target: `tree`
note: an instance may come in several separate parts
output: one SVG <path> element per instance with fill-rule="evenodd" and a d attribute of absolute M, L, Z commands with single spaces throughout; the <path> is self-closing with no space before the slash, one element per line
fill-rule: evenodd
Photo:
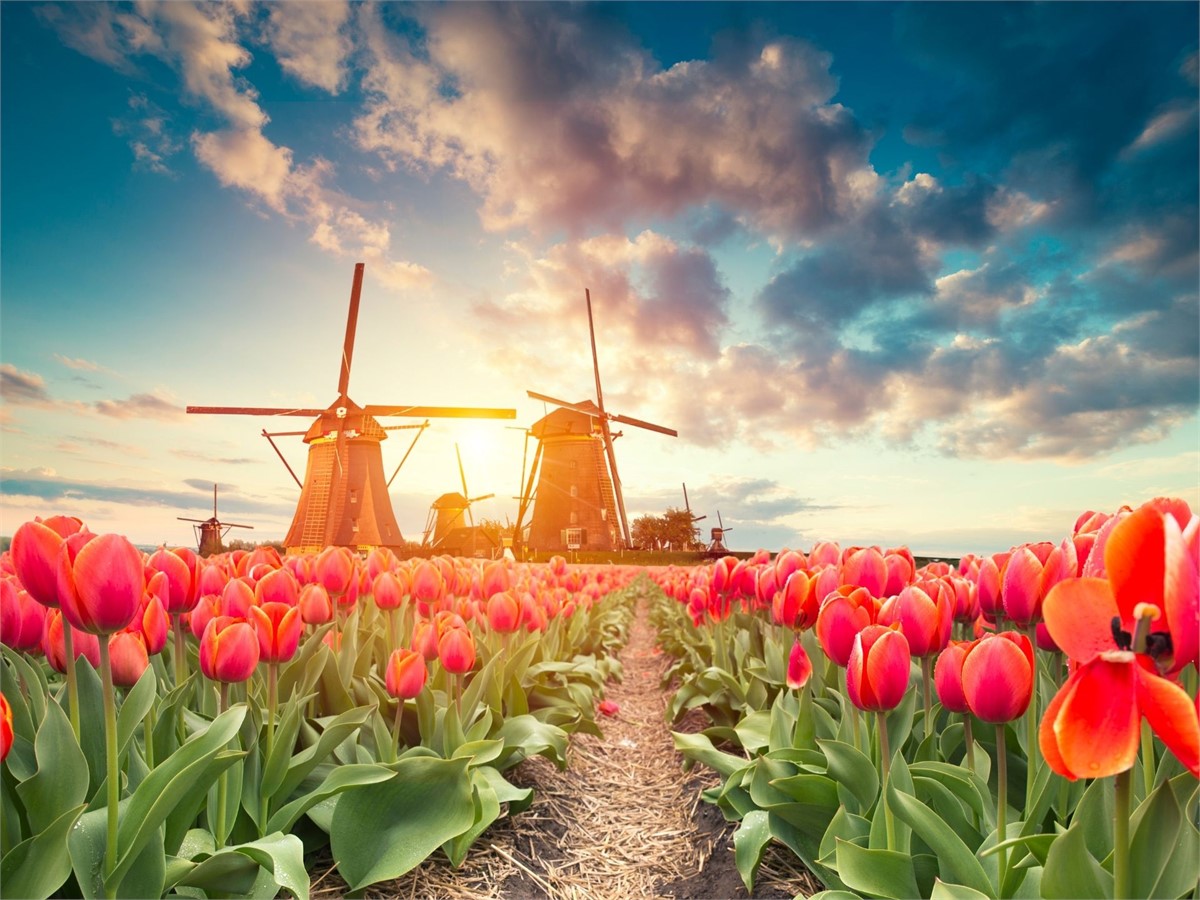
<path fill-rule="evenodd" d="M 657 550 L 662 548 L 665 521 L 661 517 L 650 515 L 641 515 L 631 523 L 631 537 L 634 545 L 644 549 Z"/>
<path fill-rule="evenodd" d="M 496 519 L 483 518 L 478 520 L 477 524 L 484 534 L 494 541 L 497 546 L 504 547 L 504 538 L 512 538 L 514 535 L 514 526 L 510 523 L 503 523 Z"/>
<path fill-rule="evenodd" d="M 631 526 L 631 536 L 635 545 L 647 549 L 662 550 L 668 547 L 677 550 L 686 550 L 695 549 L 699 546 L 690 513 L 686 510 L 669 507 L 662 516 L 643 515 L 634 520 Z"/>

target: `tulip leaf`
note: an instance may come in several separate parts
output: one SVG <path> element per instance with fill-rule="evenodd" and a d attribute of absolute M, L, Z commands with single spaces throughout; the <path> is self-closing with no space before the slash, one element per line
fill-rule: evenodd
<path fill-rule="evenodd" d="M 165 881 L 165 857 L 161 824 L 148 832 L 138 848 L 129 858 L 130 865 L 118 867 L 108 879 L 103 876 L 107 831 L 107 809 L 102 808 L 83 813 L 67 837 L 67 848 L 79 888 L 85 900 L 104 897 L 111 891 L 117 898 L 135 898 L 158 897 L 162 895 Z M 133 798 L 127 798 L 119 803 L 119 816 L 127 820 L 133 807 Z"/>
<path fill-rule="evenodd" d="M 81 804 L 64 812 L 40 832 L 19 843 L 6 853 L 0 863 L 0 881 L 6 897 L 47 898 L 67 880 L 72 870 L 71 859 L 63 850 L 69 834 L 86 807 Z"/>
<path fill-rule="evenodd" d="M 375 708 L 368 706 L 359 706 L 343 712 L 327 723 L 314 744 L 297 753 L 291 758 L 285 775 L 279 787 L 271 793 L 275 796 L 289 797 L 292 793 L 316 766 L 322 762 L 348 737 L 364 724 Z"/>
<path fill-rule="evenodd" d="M 839 878 L 852 890 L 891 900 L 904 900 L 920 896 L 914 873 L 912 861 L 908 854 L 889 850 L 861 848 L 855 844 L 838 840 L 835 853 L 836 866 Z"/>
<path fill-rule="evenodd" d="M 118 753 L 123 755 L 136 730 L 157 699 L 157 680 L 152 666 L 147 666 L 135 685 L 129 690 L 119 710 L 117 721 L 118 743 Z"/>
<path fill-rule="evenodd" d="M 961 802 L 951 791 L 938 781 L 918 775 L 913 778 L 917 797 L 931 808 L 957 834 L 970 846 L 978 847 L 982 839 L 982 835 L 968 820 Z"/>
<path fill-rule="evenodd" d="M 989 900 L 991 894 L 978 891 L 965 885 L 949 883 L 937 878 L 930 895 L 930 900 Z"/>
<path fill-rule="evenodd" d="M 480 769 L 471 769 L 472 799 L 474 810 L 474 822 L 468 830 L 443 844 L 442 848 L 452 866 L 456 868 L 461 866 L 472 844 L 488 827 L 500 817 L 501 811 L 500 802 L 488 779 L 482 775 Z"/>
<path fill-rule="evenodd" d="M 276 887 L 286 891 L 299 900 L 308 900 L 310 881 L 304 864 L 303 845 L 297 836 L 274 833 L 249 843 L 199 853 L 192 857 L 190 867 L 180 865 L 177 859 L 173 868 L 168 871 L 168 888 L 176 885 L 199 888 L 211 894 L 249 893 L 262 872 L 267 872 Z"/>
<path fill-rule="evenodd" d="M 565 769 L 568 735 L 562 728 L 539 720 L 532 715 L 508 717 L 493 736 L 504 741 L 504 752 L 493 764 L 498 770 L 503 771 L 534 755 L 540 755 L 554 763 L 560 770 Z"/>
<path fill-rule="evenodd" d="M 939 815 L 914 797 L 896 790 L 894 784 L 888 784 L 888 803 L 896 817 L 905 821 L 936 855 L 941 876 L 948 881 L 965 885 L 986 894 L 991 893 L 992 886 L 983 868 L 974 853 Z"/>
<path fill-rule="evenodd" d="M 355 891 L 381 881 L 396 878 L 415 867 L 441 845 L 469 829 L 475 821 L 475 809 L 470 778 L 466 775 L 468 761 L 414 758 L 397 761 L 394 776 L 388 781 L 341 794 L 334 809 L 330 831 L 332 851 L 342 875 Z"/>
<path fill-rule="evenodd" d="M 740 743 L 748 753 L 753 754 L 770 746 L 771 720 L 771 714 L 765 710 L 755 710 L 742 718 L 734 728 Z"/>
<path fill-rule="evenodd" d="M 13 711 L 14 721 L 14 731 L 34 734 L 34 722 L 40 722 L 44 717 L 47 704 L 46 699 L 51 691 L 43 667 L 32 665 L 23 653 L 16 651 L 4 644 L 0 644 L 3 655 L 16 671 L 11 673 L 6 667 L 0 666 L 0 688 L 9 700 Z M 20 689 L 23 683 L 25 690 Z"/>
<path fill-rule="evenodd" d="M 747 761 L 744 757 L 736 756 L 716 749 L 705 735 L 672 732 L 674 747 L 686 757 L 696 760 L 713 769 L 724 777 L 746 767 Z"/>
<path fill-rule="evenodd" d="M 456 748 L 451 758 L 465 757 L 470 759 L 470 764 L 472 768 L 485 765 L 492 762 L 500 756 L 504 749 L 505 743 L 500 739 L 492 740 L 478 740 L 465 742 Z"/>
<path fill-rule="evenodd" d="M 905 694 L 900 704 L 886 715 L 889 746 L 893 754 L 901 753 L 912 731 L 913 723 L 920 691 L 909 689 Z"/>
<path fill-rule="evenodd" d="M 79 697 L 80 731 L 78 743 L 87 761 L 90 779 L 89 784 L 89 796 L 92 800 L 91 806 L 102 805 L 105 799 L 98 795 L 106 777 L 106 760 L 104 739 L 105 731 L 102 686 L 98 675 L 85 656 L 80 655 L 76 660 L 76 678 Z M 65 689 L 58 700 L 63 709 L 67 708 L 67 697 Z"/>
<path fill-rule="evenodd" d="M 1090 783 L 1076 807 L 1071 822 L 1082 830 L 1085 843 L 1091 856 L 1098 860 L 1104 860 L 1114 849 L 1113 820 L 1115 799 L 1111 779 L 1097 778 Z"/>
<path fill-rule="evenodd" d="M 831 820 L 827 829 L 820 842 L 818 860 L 833 865 L 837 839 L 867 847 L 870 830 L 870 821 L 863 817 L 848 812 L 845 807 L 839 807 Z"/>
<path fill-rule="evenodd" d="M 1056 839 L 1048 852 L 1041 883 L 1043 897 L 1047 900 L 1070 900 L 1081 897 L 1110 897 L 1113 892 L 1113 877 L 1088 852 L 1084 833 L 1080 825 L 1074 824 Z"/>
<path fill-rule="evenodd" d="M 316 789 L 292 800 L 273 814 L 267 822 L 267 832 L 289 832 L 298 818 L 319 803 L 348 789 L 383 782 L 391 779 L 395 773 L 390 769 L 377 764 L 350 764 L 333 767 Z"/>
<path fill-rule="evenodd" d="M 532 788 L 519 788 L 507 781 L 502 774 L 490 766 L 484 766 L 471 771 L 480 774 L 487 779 L 499 802 L 508 804 L 508 811 L 510 815 L 519 813 L 527 809 L 532 802 L 534 793 Z"/>
<path fill-rule="evenodd" d="M 953 793 L 989 825 L 995 825 L 995 812 L 990 791 L 986 783 L 976 774 L 961 766 L 934 761 L 912 763 L 909 771 L 913 777 L 927 777 L 938 782 Z M 981 752 L 976 756 L 986 758 L 986 754 Z"/>
<path fill-rule="evenodd" d="M 824 890 L 809 896 L 808 900 L 861 900 L 859 895 L 849 891 L 839 890 Z"/>
<path fill-rule="evenodd" d="M 825 754 L 828 764 L 828 774 L 846 787 L 854 796 L 858 802 L 858 812 L 864 814 L 873 806 L 879 790 L 879 778 L 875 767 L 871 761 L 855 747 L 849 744 L 837 741 L 818 740 L 817 743 Z"/>
<path fill-rule="evenodd" d="M 49 704 L 34 741 L 34 750 L 38 768 L 35 774 L 16 785 L 16 791 L 25 809 L 31 833 L 36 835 L 46 830 L 66 812 L 87 800 L 89 783 L 88 772 L 83 754 L 76 742 L 66 713 L 56 704 Z"/>
<path fill-rule="evenodd" d="M 763 854 L 772 837 L 769 826 L 769 814 L 762 810 L 754 810 L 745 816 L 734 834 L 735 859 L 737 868 L 748 893 L 753 893 L 755 876 L 761 863 Z"/>
<path fill-rule="evenodd" d="M 503 658 L 498 655 L 492 657 L 479 671 L 471 675 L 471 680 L 463 692 L 462 699 L 462 721 L 467 722 L 473 721 L 484 691 L 495 679 L 494 671 Z"/>
<path fill-rule="evenodd" d="M 1195 882 L 1197 847 L 1194 829 L 1187 825 L 1170 785 L 1163 783 L 1143 802 L 1131 821 L 1132 832 L 1129 861 L 1133 896 L 1140 898 L 1171 897 L 1183 896 Z"/>
<path fill-rule="evenodd" d="M 268 798 L 273 797 L 279 789 L 293 755 L 302 717 L 303 706 L 312 695 L 305 696 L 297 695 L 286 703 L 278 719 L 270 754 L 264 766 L 261 787 Z"/>

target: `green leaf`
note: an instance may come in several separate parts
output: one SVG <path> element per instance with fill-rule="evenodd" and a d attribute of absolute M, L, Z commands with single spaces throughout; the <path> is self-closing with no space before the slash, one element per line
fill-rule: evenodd
<path fill-rule="evenodd" d="M 760 750 L 768 748 L 770 743 L 771 719 L 770 713 L 765 710 L 755 710 L 742 718 L 734 728 L 740 743 L 749 753 L 753 754 Z"/>
<path fill-rule="evenodd" d="M 964 885 L 948 883 L 936 878 L 929 900 L 988 900 L 990 893 L 983 893 Z"/>
<path fill-rule="evenodd" d="M 296 820 L 317 804 L 346 790 L 387 781 L 394 777 L 393 769 L 377 764 L 351 764 L 334 767 L 316 789 L 292 800 L 273 814 L 267 824 L 267 832 L 287 832 L 291 830 Z"/>
<path fill-rule="evenodd" d="M 840 879 L 852 890 L 892 900 L 907 900 L 921 896 L 915 878 L 911 859 L 907 854 L 893 851 L 862 848 L 852 843 L 839 840 L 835 852 L 836 867 Z"/>
<path fill-rule="evenodd" d="M 169 882 L 168 887 L 176 884 L 203 889 L 211 895 L 230 893 L 248 893 L 262 870 L 267 872 L 276 886 L 300 900 L 309 898 L 310 882 L 304 863 L 304 845 L 297 836 L 275 833 L 251 842 L 200 855 L 204 857 L 176 881 Z"/>
<path fill-rule="evenodd" d="M 342 794 L 334 810 L 331 826 L 331 848 L 342 875 L 354 890 L 402 875 L 417 865 L 441 845 L 470 828 L 474 821 L 475 810 L 466 759 L 444 760 L 413 758 L 398 761 L 395 765 L 396 774 L 388 781 Z"/>
<path fill-rule="evenodd" d="M 262 788 L 268 797 L 274 796 L 281 786 L 289 764 L 291 762 L 301 722 L 303 707 L 311 695 L 307 696 L 297 696 L 285 704 L 279 718 L 274 736 L 274 745 L 263 769 Z"/>
<path fill-rule="evenodd" d="M 468 830 L 447 842 L 441 847 L 452 865 L 456 868 L 462 864 L 470 847 L 483 831 L 499 818 L 501 811 L 500 803 L 486 776 L 482 775 L 480 769 L 471 769 L 472 797 L 474 808 L 474 822 Z"/>
<path fill-rule="evenodd" d="M 123 755 L 136 730 L 157 699 L 157 680 L 152 666 L 148 666 L 136 683 L 129 691 L 120 707 L 117 720 L 118 744 L 118 753 Z"/>
<path fill-rule="evenodd" d="M 990 790 L 985 782 L 976 774 L 963 767 L 947 763 L 934 761 L 914 762 L 910 767 L 910 774 L 914 777 L 923 776 L 938 782 L 953 793 L 978 815 L 987 826 L 995 826 L 995 812 Z M 986 754 L 981 751 L 976 756 L 986 758 Z"/>
<path fill-rule="evenodd" d="M 86 806 L 81 804 L 64 812 L 43 830 L 13 847 L 0 861 L 0 882 L 6 897 L 47 898 L 63 884 L 71 873 L 71 858 L 64 851 L 68 835 Z"/>
<path fill-rule="evenodd" d="M 1193 837 L 1194 829 L 1187 828 L 1171 785 L 1163 783 L 1143 803 L 1135 815 L 1129 853 L 1132 895 L 1138 898 L 1179 897 L 1196 884 L 1196 865 L 1186 866 L 1188 855 L 1195 860 L 1197 844 Z"/>
<path fill-rule="evenodd" d="M 861 900 L 860 896 L 849 891 L 839 890 L 825 890 L 809 896 L 808 900 Z"/>
<path fill-rule="evenodd" d="M 1113 893 L 1113 877 L 1089 854 L 1082 828 L 1077 825 L 1073 825 L 1055 840 L 1048 852 L 1041 883 L 1043 896 L 1048 900 L 1072 900 L 1083 897 L 1110 897 Z"/>
<path fill-rule="evenodd" d="M 326 724 L 316 743 L 295 754 L 290 760 L 287 771 L 279 787 L 271 793 L 275 796 L 288 797 L 312 771 L 316 766 L 322 762 L 348 737 L 364 724 L 373 711 L 372 706 L 359 706 L 341 713 Z"/>
<path fill-rule="evenodd" d="M 1114 849 L 1113 821 L 1115 801 L 1112 779 L 1100 778 L 1093 780 L 1087 788 L 1079 802 L 1071 819 L 1072 825 L 1077 825 L 1083 833 L 1083 837 L 1089 853 L 1095 860 L 1104 860 Z"/>
<path fill-rule="evenodd" d="M 103 877 L 104 860 L 107 837 L 107 809 L 103 807 L 82 814 L 67 838 L 67 847 L 78 884 L 85 900 L 107 896 L 110 892 L 119 898 L 135 898 L 158 897 L 162 895 L 165 881 L 165 858 L 162 827 L 157 827 L 148 833 L 137 850 L 129 859 L 130 865 L 117 868 L 107 880 Z M 119 816 L 127 818 L 132 807 L 132 798 L 127 798 L 119 804 Z"/>
<path fill-rule="evenodd" d="M 539 755 L 548 759 L 561 769 L 565 769 L 568 735 L 562 728 L 539 720 L 531 715 L 508 717 L 497 731 L 495 737 L 504 740 L 504 752 L 493 764 L 498 770 L 503 771 L 532 756 Z"/>
<path fill-rule="evenodd" d="M 991 894 L 992 888 L 991 883 L 975 855 L 943 819 L 916 798 L 895 790 L 893 785 L 889 785 L 888 802 L 895 815 L 907 823 L 913 830 L 937 856 L 940 873 L 945 880 L 959 884 L 964 884 L 984 894 Z"/>
<path fill-rule="evenodd" d="M 505 747 L 505 743 L 501 738 L 491 740 L 483 740 L 469 741 L 460 745 L 453 753 L 452 758 L 470 758 L 472 767 L 485 765 L 494 761 L 500 756 Z"/>
<path fill-rule="evenodd" d="M 761 810 L 754 810 L 744 817 L 734 835 L 735 861 L 740 875 L 748 893 L 753 893 L 754 880 L 762 859 L 763 854 L 772 836 L 770 830 L 768 812 Z"/>
<path fill-rule="evenodd" d="M 873 806 L 879 790 L 879 778 L 874 764 L 855 747 L 849 744 L 837 741 L 818 740 L 817 743 L 825 754 L 828 764 L 828 774 L 847 788 L 858 802 L 858 812 L 864 814 Z"/>
<path fill-rule="evenodd" d="M 870 830 L 870 821 L 862 817 L 848 812 L 845 807 L 841 807 L 836 811 L 820 843 L 818 860 L 832 864 L 838 839 L 867 847 Z"/>
<path fill-rule="evenodd" d="M 16 792 L 24 805 L 31 833 L 35 835 L 47 829 L 67 811 L 75 808 L 88 799 L 89 778 L 86 760 L 75 739 L 67 714 L 56 704 L 49 704 L 35 739 L 34 750 L 38 768 L 34 775 L 16 785 Z"/>

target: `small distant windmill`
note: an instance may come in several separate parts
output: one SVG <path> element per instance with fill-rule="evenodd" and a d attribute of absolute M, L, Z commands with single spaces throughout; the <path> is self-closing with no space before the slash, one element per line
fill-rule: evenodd
<path fill-rule="evenodd" d="M 686 487 L 686 483 L 682 483 L 684 499 L 685 499 L 685 509 L 693 525 L 697 522 L 706 519 L 706 515 L 696 516 L 692 515 Z M 699 529 L 693 527 L 692 532 L 694 540 L 698 538 L 700 533 Z"/>
<path fill-rule="evenodd" d="M 526 513 L 532 508 L 526 545 L 540 550 L 587 549 L 607 550 L 632 544 L 612 441 L 623 433 L 610 430 L 612 421 L 677 437 L 677 430 L 607 411 L 604 406 L 589 289 L 585 290 L 596 393 L 595 402 L 588 400 L 572 403 L 529 390 L 527 396 L 559 407 L 534 423 L 528 432 L 539 441 L 519 501 L 515 540 L 522 540 Z"/>
<path fill-rule="evenodd" d="M 223 539 L 231 528 L 240 528 L 253 529 L 253 526 L 233 523 L 226 523 L 219 520 L 217 510 L 217 496 L 218 486 L 214 482 L 213 489 L 213 516 L 206 520 L 182 517 L 177 517 L 178 520 L 195 523 L 193 528 L 198 545 L 199 556 L 209 556 L 223 552 Z"/>
<path fill-rule="evenodd" d="M 728 552 L 728 548 L 724 545 L 724 535 L 734 530 L 731 528 L 724 528 L 719 509 L 717 512 L 719 527 L 709 529 L 710 533 L 711 541 L 707 549 L 708 553 L 723 553 Z"/>
<path fill-rule="evenodd" d="M 304 482 L 291 475 L 302 487 L 297 509 L 284 542 L 289 552 L 315 552 L 333 544 L 363 550 L 379 546 L 400 550 L 403 539 L 388 495 L 380 446 L 388 430 L 376 418 L 399 416 L 430 418 L 516 418 L 514 409 L 413 406 L 397 404 L 359 406 L 347 396 L 364 268 L 361 262 L 355 268 L 336 399 L 326 408 L 186 407 L 189 414 L 215 414 L 316 417 L 311 426 L 302 435 L 309 448 Z M 266 433 L 267 437 L 301 432 Z"/>
<path fill-rule="evenodd" d="M 471 497 L 468 490 L 459 447 L 455 444 L 456 454 L 462 487 L 462 494 L 456 492 L 444 494 L 437 498 L 431 506 L 425 529 L 425 536 L 423 546 L 452 555 L 475 555 L 481 542 L 488 540 L 481 537 L 479 528 L 475 525 L 471 508 L 473 503 L 495 497 L 494 493 Z M 463 526 L 464 512 L 470 526 Z"/>

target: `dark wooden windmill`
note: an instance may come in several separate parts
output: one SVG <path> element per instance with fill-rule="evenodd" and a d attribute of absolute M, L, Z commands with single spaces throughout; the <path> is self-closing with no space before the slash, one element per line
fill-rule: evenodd
<path fill-rule="evenodd" d="M 360 262 L 355 267 L 336 398 L 327 408 L 186 407 L 189 414 L 316 417 L 306 432 L 297 432 L 309 446 L 306 471 L 296 512 L 284 542 L 288 552 L 316 552 L 331 544 L 365 550 L 380 546 L 399 549 L 403 540 L 388 494 L 380 446 L 390 429 L 381 425 L 377 419 L 396 416 L 431 418 L 516 418 L 514 409 L 439 407 L 396 404 L 359 406 L 347 396 L 364 268 Z"/>
<path fill-rule="evenodd" d="M 733 530 L 732 528 L 725 528 L 718 509 L 717 511 L 719 527 L 710 528 L 710 543 L 707 548 L 707 553 L 721 555 L 727 553 L 728 549 L 724 543 L 724 539 L 725 535 Z"/>
<path fill-rule="evenodd" d="M 198 552 L 200 556 L 209 556 L 223 552 L 223 539 L 231 528 L 241 528 L 252 529 L 253 526 L 240 524 L 221 522 L 218 517 L 217 510 L 217 484 L 213 484 L 213 516 L 206 520 L 183 517 L 177 517 L 178 520 L 195 523 L 193 527 L 198 545 Z"/>
<path fill-rule="evenodd" d="M 438 553 L 443 553 L 454 556 L 474 556 L 482 550 L 494 549 L 495 542 L 483 535 L 481 529 L 474 522 L 471 507 L 475 502 L 493 498 L 494 493 L 471 497 L 468 490 L 460 452 L 457 443 L 455 447 L 463 493 L 454 492 L 441 495 L 431 505 L 426 525 L 423 545 Z"/>
<path fill-rule="evenodd" d="M 536 550 L 590 549 L 603 551 L 632 545 L 612 441 L 623 433 L 611 431 L 611 421 L 677 437 L 676 430 L 605 410 L 598 363 L 590 291 L 585 291 L 597 399 L 572 403 L 529 390 L 527 396 L 559 407 L 533 424 L 528 432 L 539 442 L 519 502 L 515 537 Z M 530 513 L 528 537 L 522 538 L 526 513 Z"/>

